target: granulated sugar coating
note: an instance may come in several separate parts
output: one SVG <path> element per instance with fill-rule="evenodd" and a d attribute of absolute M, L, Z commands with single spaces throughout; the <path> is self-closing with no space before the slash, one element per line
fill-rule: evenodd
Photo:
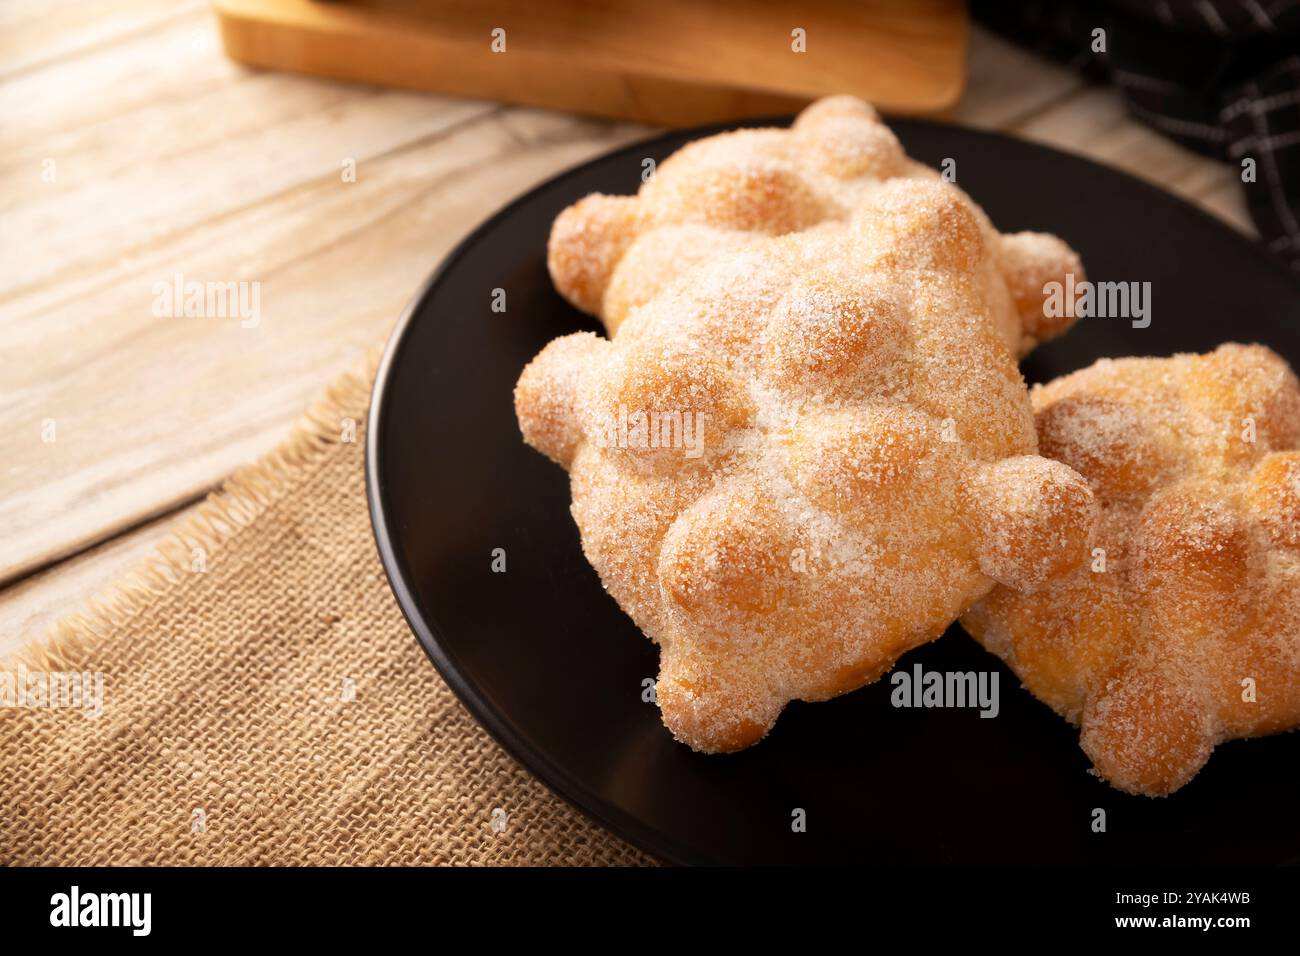
<path fill-rule="evenodd" d="M 1012 587 L 1037 587 L 1085 560 L 1097 512 L 1086 482 L 1068 467 L 1038 456 L 1027 389 L 992 318 L 984 287 L 994 252 L 980 215 L 960 192 L 934 180 L 901 177 L 867 192 L 852 216 L 774 237 L 752 234 L 715 252 L 629 312 L 612 341 L 586 332 L 554 340 L 524 371 L 515 390 L 516 408 L 524 438 L 570 471 L 575 518 L 586 554 L 612 596 L 662 650 L 657 697 L 666 724 L 680 740 L 701 751 L 731 751 L 753 744 L 769 730 L 788 700 L 823 700 L 873 681 L 908 649 L 936 637 L 996 581 Z M 787 221 L 806 225 L 811 219 L 787 209 Z"/>
<path fill-rule="evenodd" d="M 741 251 L 759 237 L 796 233 L 851 219 L 856 210 L 890 184 L 902 181 L 942 182 L 935 171 L 906 158 L 896 138 L 870 106 L 848 95 L 820 100 L 804 110 L 790 129 L 745 129 L 692 142 L 664 161 L 636 196 L 590 195 L 563 212 L 554 223 L 548 247 L 548 265 L 557 288 L 575 306 L 601 318 L 612 336 L 633 308 L 656 297 L 686 269 L 724 251 Z M 977 285 L 986 313 L 1011 350 L 1020 356 L 1067 328 L 1073 317 L 1047 317 L 1043 308 L 1044 285 L 1072 273 L 1078 282 L 1085 278 L 1077 255 L 1057 237 L 1038 233 L 999 234 L 980 209 L 970 203 L 987 254 L 977 270 Z"/>
<path fill-rule="evenodd" d="M 1080 471 L 1101 503 L 1102 515 L 1093 561 L 1031 595 L 999 587 L 961 619 L 965 628 L 1016 671 L 1030 691 L 1081 728 L 1081 743 L 1099 775 L 1121 790 L 1155 796 L 1171 793 L 1191 780 L 1220 741 L 1290 730 L 1300 722 L 1300 384 L 1282 359 L 1263 346 L 1228 344 L 1207 355 L 1107 360 L 1032 390 L 1040 451 Z"/>

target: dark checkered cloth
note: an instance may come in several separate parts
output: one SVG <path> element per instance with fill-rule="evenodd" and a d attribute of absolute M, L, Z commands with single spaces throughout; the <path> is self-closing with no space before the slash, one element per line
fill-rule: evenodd
<path fill-rule="evenodd" d="M 1095 81 L 1114 83 L 1134 117 L 1189 148 L 1227 161 L 1244 170 L 1243 161 L 1254 160 L 1254 182 L 1244 181 L 1248 207 L 1265 245 L 1300 273 L 1300 0 L 974 0 L 973 9 L 977 19 L 1016 42 L 1075 67 Z M 1105 31 L 1104 50 L 1097 50 L 1097 28 Z"/>

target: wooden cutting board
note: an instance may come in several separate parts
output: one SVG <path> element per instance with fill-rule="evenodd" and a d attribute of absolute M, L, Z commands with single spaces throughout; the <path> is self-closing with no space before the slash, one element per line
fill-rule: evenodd
<path fill-rule="evenodd" d="M 471 0 L 215 0 L 224 48 L 231 58 L 250 65 L 371 83 L 455 94 L 665 125 L 693 124 L 788 111 L 827 93 L 853 93 L 892 113 L 941 113 L 956 103 L 963 86 L 968 23 L 963 0 L 875 0 L 866 4 L 829 0 L 725 2 L 721 0 L 511 0 L 490 3 Z"/>

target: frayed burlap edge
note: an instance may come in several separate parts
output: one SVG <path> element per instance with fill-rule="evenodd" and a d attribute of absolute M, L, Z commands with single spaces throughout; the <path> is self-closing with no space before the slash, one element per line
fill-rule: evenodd
<path fill-rule="evenodd" d="M 94 644 L 104 641 L 192 570 L 191 559 L 195 547 L 214 555 L 239 531 L 261 516 L 291 486 L 291 478 L 322 461 L 342 440 L 339 423 L 346 415 L 366 414 L 373 380 L 384 351 L 380 347 L 368 351 L 351 369 L 335 380 L 294 425 L 289 435 L 273 452 L 237 470 L 201 503 L 196 512 L 178 520 L 154 551 L 117 583 L 88 599 L 83 610 L 61 620 L 43 635 L 31 639 L 0 660 L 0 670 L 24 665 L 30 669 L 53 671 L 71 667 L 71 661 Z"/>

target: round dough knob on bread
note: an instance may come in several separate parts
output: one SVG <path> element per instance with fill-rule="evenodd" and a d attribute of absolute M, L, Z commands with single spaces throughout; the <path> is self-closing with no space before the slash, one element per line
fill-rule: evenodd
<path fill-rule="evenodd" d="M 1086 558 L 1098 515 L 1098 507 L 1086 482 L 1076 471 L 1061 463 L 1034 455 L 1008 458 L 976 470 L 965 484 L 965 498 L 971 519 L 979 537 L 979 563 L 984 572 L 998 582 L 1019 591 L 1031 592 L 1054 578 L 1060 578 L 1081 565 Z"/>

